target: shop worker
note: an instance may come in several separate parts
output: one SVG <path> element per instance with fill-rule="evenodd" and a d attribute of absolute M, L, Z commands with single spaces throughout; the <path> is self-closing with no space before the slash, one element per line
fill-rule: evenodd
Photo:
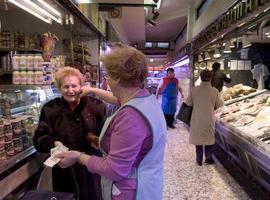
<path fill-rule="evenodd" d="M 97 99 L 89 96 L 80 97 L 82 91 L 81 89 L 84 84 L 83 76 L 76 68 L 66 67 L 57 72 L 54 77 L 56 85 L 62 96 L 62 97 L 53 99 L 45 104 L 42 108 L 40 116 L 39 123 L 34 135 L 33 140 L 34 145 L 37 151 L 43 153 L 50 153 L 50 149 L 58 145 L 64 145 L 70 149 L 84 152 L 90 155 L 101 155 L 100 151 L 94 148 L 89 144 L 94 136 L 99 134 L 104 123 L 106 110 L 104 103 Z M 52 169 L 52 177 L 53 189 L 54 191 L 75 193 L 80 200 L 99 200 L 102 198 L 100 182 L 100 176 L 89 172 L 85 166 L 76 163 L 65 170 L 56 165 Z"/>
<path fill-rule="evenodd" d="M 102 176 L 102 190 L 104 200 L 162 200 L 163 184 L 163 168 L 164 154 L 167 131 L 166 123 L 161 109 L 157 99 L 146 90 L 142 86 L 147 76 L 147 61 L 145 55 L 133 47 L 122 45 L 118 45 L 102 57 L 102 61 L 105 66 L 108 84 L 111 88 L 111 92 L 96 88 L 84 88 L 84 90 L 97 95 L 102 99 L 110 103 L 120 104 L 120 108 L 110 117 L 106 121 L 99 138 L 99 145 L 104 157 L 90 156 L 78 151 L 70 151 L 57 155 L 62 159 L 58 164 L 64 168 L 78 162 L 82 165 L 87 167 L 89 171 Z"/>
<path fill-rule="evenodd" d="M 201 81 L 200 85 L 192 88 L 191 92 L 186 101 L 188 105 L 193 107 L 192 116 L 191 114 L 190 131 L 189 140 L 190 144 L 195 145 L 196 149 L 196 161 L 199 166 L 201 166 L 203 161 L 203 148 L 205 153 L 205 164 L 215 164 L 212 155 L 213 147 L 215 143 L 215 118 L 214 111 L 223 105 L 223 101 L 220 94 L 216 88 L 212 87 L 210 82 L 212 74 L 209 70 L 203 70 L 200 75 Z"/>
<path fill-rule="evenodd" d="M 266 83 L 267 83 L 268 78 L 270 74 L 269 73 L 267 66 L 263 64 L 262 59 L 259 59 L 258 63 L 257 63 L 251 71 L 253 75 L 253 79 L 255 82 L 257 86 L 256 88 L 259 90 L 266 89 L 264 88 L 269 89 L 269 85 L 265 84 Z"/>
<path fill-rule="evenodd" d="M 231 78 L 227 77 L 225 73 L 221 71 L 220 70 L 220 65 L 221 67 L 220 63 L 216 62 L 214 64 L 213 62 L 212 69 L 212 76 L 211 85 L 216 88 L 219 92 L 221 92 L 223 88 L 224 82 L 227 83 L 231 83 Z"/>
<path fill-rule="evenodd" d="M 167 76 L 161 80 L 157 89 L 156 95 L 157 99 L 159 94 L 162 94 L 162 108 L 166 121 L 168 127 L 171 128 L 175 128 L 174 123 L 174 116 L 176 111 L 177 105 L 178 90 L 181 94 L 181 97 L 184 98 L 183 91 L 179 84 L 179 82 L 177 78 L 175 78 L 175 73 L 173 68 L 168 68 L 167 71 Z"/>

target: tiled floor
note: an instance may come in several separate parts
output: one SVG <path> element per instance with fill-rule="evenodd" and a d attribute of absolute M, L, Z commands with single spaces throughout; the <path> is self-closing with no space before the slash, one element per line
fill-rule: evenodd
<path fill-rule="evenodd" d="M 164 171 L 165 175 L 163 200 L 239 200 L 246 200 L 250 199 L 240 186 L 227 172 L 218 161 L 215 165 L 209 165 L 197 166 L 195 162 L 195 147 L 188 143 L 188 133 L 181 123 L 176 124 L 177 129 L 168 129 L 168 140 L 165 155 L 165 162 L 164 160 L 165 167 Z"/>

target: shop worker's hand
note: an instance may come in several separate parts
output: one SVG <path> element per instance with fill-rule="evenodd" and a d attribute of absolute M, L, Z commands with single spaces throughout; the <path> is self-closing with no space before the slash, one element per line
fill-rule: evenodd
<path fill-rule="evenodd" d="M 93 89 L 91 86 L 85 86 L 81 87 L 81 95 L 80 96 L 82 97 L 87 95 L 92 92 L 92 88 Z"/>
<path fill-rule="evenodd" d="M 81 154 L 81 152 L 77 151 L 66 151 L 68 152 L 60 153 L 55 155 L 56 158 L 62 158 L 58 163 L 58 164 L 61 168 L 65 168 L 69 167 L 78 161 Z"/>

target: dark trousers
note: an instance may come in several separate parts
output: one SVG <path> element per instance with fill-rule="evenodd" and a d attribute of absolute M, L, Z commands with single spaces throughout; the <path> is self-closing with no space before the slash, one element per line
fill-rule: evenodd
<path fill-rule="evenodd" d="M 174 122 L 174 114 L 172 115 L 164 114 L 166 121 L 168 127 L 169 127 L 173 126 Z"/>
<path fill-rule="evenodd" d="M 214 145 L 205 145 L 204 147 L 205 159 L 213 159 L 212 155 L 213 153 L 213 149 Z M 198 162 L 202 162 L 203 160 L 203 146 L 201 145 L 196 145 L 196 159 Z"/>

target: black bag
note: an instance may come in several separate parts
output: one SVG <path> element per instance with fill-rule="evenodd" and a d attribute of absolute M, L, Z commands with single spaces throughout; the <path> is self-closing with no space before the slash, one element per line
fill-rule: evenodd
<path fill-rule="evenodd" d="M 177 115 L 177 119 L 178 119 L 183 122 L 189 125 L 190 123 L 191 116 L 193 107 L 189 106 L 184 102 L 183 102 Z"/>
<path fill-rule="evenodd" d="M 41 191 L 43 190 L 29 190 L 31 191 L 27 191 L 20 200 L 75 200 L 75 194 L 62 192 L 43 191 Z"/>

